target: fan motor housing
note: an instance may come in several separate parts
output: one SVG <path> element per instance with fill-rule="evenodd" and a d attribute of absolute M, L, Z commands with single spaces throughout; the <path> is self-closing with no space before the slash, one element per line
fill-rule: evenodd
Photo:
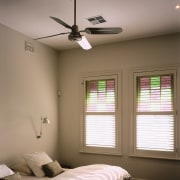
<path fill-rule="evenodd" d="M 68 35 L 69 40 L 74 41 L 79 41 L 83 38 L 82 37 L 79 31 L 78 30 L 78 26 L 77 25 L 73 25 L 72 27 L 72 31 L 69 35 L 69 37 Z"/>
<path fill-rule="evenodd" d="M 81 37 L 80 33 L 70 33 L 70 35 L 68 37 L 69 40 L 74 41 L 80 41 L 82 39 L 82 35 Z"/>

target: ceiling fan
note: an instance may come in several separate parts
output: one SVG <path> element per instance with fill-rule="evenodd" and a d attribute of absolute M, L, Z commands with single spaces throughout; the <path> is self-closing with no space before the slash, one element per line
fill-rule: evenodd
<path fill-rule="evenodd" d="M 86 37 L 80 34 L 82 32 L 84 32 L 88 34 L 97 35 L 113 34 L 117 34 L 121 32 L 122 32 L 122 28 L 118 27 L 98 28 L 99 27 L 92 28 L 94 27 L 88 27 L 83 30 L 79 31 L 78 27 L 76 23 L 76 0 L 74 0 L 74 25 L 71 26 L 66 23 L 60 19 L 59 19 L 55 17 L 50 16 L 50 18 L 54 20 L 58 23 L 65 27 L 66 28 L 71 30 L 71 32 L 60 33 L 43 37 L 37 38 L 35 40 L 43 39 L 66 34 L 69 34 L 68 37 L 69 40 L 77 42 L 82 48 L 86 50 L 91 49 L 91 45 L 90 44 L 87 40 Z"/>

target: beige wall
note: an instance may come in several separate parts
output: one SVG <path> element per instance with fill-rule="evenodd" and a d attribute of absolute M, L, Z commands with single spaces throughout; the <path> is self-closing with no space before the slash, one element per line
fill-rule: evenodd
<path fill-rule="evenodd" d="M 59 110 L 59 121 L 60 119 L 59 129 L 60 159 L 62 163 L 68 164 L 74 166 L 95 163 L 106 163 L 119 165 L 125 168 L 135 177 L 145 178 L 155 180 L 155 179 L 162 180 L 180 179 L 180 165 L 179 161 L 153 159 L 129 157 L 130 139 L 130 132 L 129 103 L 130 101 L 128 91 L 129 93 L 129 70 L 134 67 L 142 67 L 158 65 L 162 66 L 170 64 L 180 64 L 180 35 L 169 35 L 167 36 L 162 36 L 153 38 L 136 40 L 114 44 L 95 47 L 89 51 L 84 51 L 80 49 L 68 50 L 60 53 L 59 62 L 59 87 L 61 94 L 59 101 L 60 105 Z M 80 100 L 81 95 L 80 92 L 80 74 L 87 72 L 94 72 L 103 71 L 106 70 L 120 70 L 122 73 L 122 91 L 123 95 L 122 100 L 123 105 L 122 109 L 123 113 L 122 123 L 123 131 L 123 156 L 110 156 L 102 155 L 84 154 L 80 153 Z M 180 96 L 178 96 L 178 101 L 180 100 Z M 119 100 L 121 100 L 120 96 Z"/>
<path fill-rule="evenodd" d="M 18 33 L 0 25 L 0 163 L 9 162 L 14 158 L 28 152 L 41 151 L 45 151 L 53 158 L 58 159 L 63 163 L 75 166 L 94 163 L 106 163 L 119 165 L 125 168 L 135 177 L 163 180 L 168 179 L 180 179 L 180 174 L 179 170 L 180 166 L 179 161 L 136 158 L 129 157 L 130 124 L 129 113 L 129 100 L 128 96 L 129 80 L 128 71 L 133 67 L 141 67 L 155 65 L 165 65 L 169 64 L 180 63 L 180 35 L 173 35 L 154 38 L 137 40 L 96 47 L 89 51 L 84 51 L 80 49 L 69 50 L 58 53 L 51 49 Z M 83 154 L 79 153 L 80 147 L 80 90 L 80 84 L 79 79 L 81 73 L 103 71 L 106 70 L 122 70 L 123 114 L 123 156 L 112 156 Z M 47 115 L 52 123 L 44 128 L 42 139 L 36 139 L 40 126 L 40 119 L 41 115 Z M 33 53 L 24 50 L 24 45 L 25 40 L 31 42 L 35 48 L 35 52 Z M 59 108 L 58 104 L 57 89 L 59 89 L 61 94 L 59 98 Z"/>
<path fill-rule="evenodd" d="M 58 153 L 57 148 L 58 150 L 58 109 L 57 86 L 57 71 L 58 53 L 53 50 L 18 33 L 0 25 L 0 163 L 9 161 L 18 156 L 28 152 L 41 151 L 45 151 L 54 158 L 57 158 Z M 51 121 L 51 124 L 44 128 L 44 133 L 41 139 L 36 138 L 39 132 L 41 115 L 45 116 L 47 115 Z M 33 53 L 25 50 L 24 45 L 25 41 L 31 42 L 35 48 L 35 52 Z"/>

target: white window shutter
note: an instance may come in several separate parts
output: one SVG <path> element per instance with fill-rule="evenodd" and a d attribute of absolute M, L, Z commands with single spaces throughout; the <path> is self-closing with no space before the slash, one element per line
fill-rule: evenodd
<path fill-rule="evenodd" d="M 175 143 L 174 145 L 175 137 L 175 130 L 174 126 L 175 122 L 174 119 L 174 88 L 173 90 L 174 81 L 173 74 L 164 74 L 158 75 L 153 75 L 136 76 L 136 149 L 139 150 L 162 151 L 170 152 L 174 152 L 175 148 Z"/>
<path fill-rule="evenodd" d="M 83 152 L 103 154 L 117 154 L 117 155 L 121 154 L 120 141 L 121 137 L 119 137 L 120 132 L 119 121 L 117 117 L 120 113 L 117 113 L 117 106 L 118 96 L 119 92 L 117 91 L 119 74 L 117 73 L 110 74 L 105 74 L 95 76 L 94 75 L 83 78 L 84 91 L 83 126 L 83 137 L 82 139 L 83 143 L 82 150 Z"/>

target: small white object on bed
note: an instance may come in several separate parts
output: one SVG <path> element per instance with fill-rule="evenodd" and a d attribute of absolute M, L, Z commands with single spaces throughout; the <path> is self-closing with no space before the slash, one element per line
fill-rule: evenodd
<path fill-rule="evenodd" d="M 6 167 L 8 166 L 4 164 L 0 164 L 0 178 L 3 178 L 7 176 L 13 175 L 15 173 L 8 167 Z"/>
<path fill-rule="evenodd" d="M 130 178 L 130 176 L 128 172 L 124 169 L 118 166 L 114 166 L 103 164 L 95 164 L 91 165 L 83 166 L 72 169 L 70 169 L 50 179 L 55 180 L 122 180 Z M 22 180 L 37 180 L 40 178 L 33 176 L 22 176 Z M 43 180 L 47 180 L 50 178 L 46 177 L 44 177 L 40 179 Z"/>

